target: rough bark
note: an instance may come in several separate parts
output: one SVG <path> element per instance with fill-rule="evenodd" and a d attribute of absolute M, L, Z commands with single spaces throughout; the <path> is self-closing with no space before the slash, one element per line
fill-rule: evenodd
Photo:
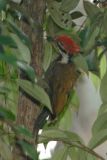
<path fill-rule="evenodd" d="M 29 0 L 31 1 L 24 0 L 21 6 L 24 13 L 26 13 L 30 16 L 28 17 L 32 17 L 34 21 L 35 21 L 37 25 L 35 26 L 35 30 L 32 30 L 30 26 L 24 23 L 21 24 L 21 27 L 24 32 L 28 35 L 31 40 L 32 44 L 32 60 L 31 64 L 33 67 L 36 73 L 40 75 L 42 71 L 41 66 L 42 59 L 43 55 L 43 29 L 42 29 L 45 11 L 45 0 Z M 17 116 L 17 124 L 22 124 L 32 131 L 34 123 L 34 119 L 35 120 L 37 116 L 39 111 L 39 107 L 37 106 L 36 102 L 31 99 L 27 96 L 21 92 L 20 93 L 19 98 L 19 102 Z M 28 159 L 24 156 L 23 156 L 21 152 L 19 147 L 17 146 L 16 145 L 14 152 L 14 158 L 15 160 L 17 156 L 19 158 L 17 159 L 23 160 Z"/>

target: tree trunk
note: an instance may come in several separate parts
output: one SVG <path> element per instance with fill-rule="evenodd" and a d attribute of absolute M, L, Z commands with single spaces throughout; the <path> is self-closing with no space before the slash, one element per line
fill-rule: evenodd
<path fill-rule="evenodd" d="M 24 23 L 21 24 L 21 27 L 24 32 L 28 35 L 31 40 L 32 44 L 32 60 L 31 64 L 33 67 L 36 73 L 37 74 L 41 75 L 42 74 L 42 70 L 41 65 L 43 54 L 43 27 L 42 29 L 45 12 L 45 8 L 46 4 L 45 0 L 31 0 L 29 1 L 23 0 L 23 2 L 21 6 L 24 13 L 27 13 L 29 16 L 30 18 L 31 16 L 37 25 L 35 27 L 35 31 L 28 25 Z M 21 92 L 20 93 L 19 98 L 19 102 L 17 114 L 17 125 L 22 124 L 30 130 L 32 131 L 34 123 L 34 119 L 35 120 L 37 116 L 39 111 L 39 107 L 37 106 L 36 102 L 31 99 L 27 96 Z M 22 160 L 26 159 L 26 157 L 22 155 L 19 147 L 17 146 L 15 146 L 14 154 L 14 158 L 15 160 L 17 156 L 18 158 L 18 159 Z M 23 78 L 23 75 L 22 76 Z"/>

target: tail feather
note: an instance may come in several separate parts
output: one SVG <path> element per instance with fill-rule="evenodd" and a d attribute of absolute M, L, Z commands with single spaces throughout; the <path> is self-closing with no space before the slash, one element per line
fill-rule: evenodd
<path fill-rule="evenodd" d="M 37 118 L 34 125 L 33 131 L 33 135 L 37 134 L 36 135 L 36 142 L 37 140 L 39 129 L 42 129 L 44 125 L 46 122 L 46 118 L 50 115 L 50 111 L 46 108 L 44 107 L 42 111 L 38 117 Z"/>

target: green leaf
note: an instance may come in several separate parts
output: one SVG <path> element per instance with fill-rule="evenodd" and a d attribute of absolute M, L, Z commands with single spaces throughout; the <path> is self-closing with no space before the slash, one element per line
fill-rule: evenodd
<path fill-rule="evenodd" d="M 83 15 L 84 17 L 83 13 L 82 13 L 79 11 L 75 11 L 70 14 L 72 18 L 73 19 L 77 19 L 82 17 Z"/>
<path fill-rule="evenodd" d="M 17 61 L 16 63 L 19 68 L 24 71 L 25 71 L 28 76 L 33 82 L 37 80 L 36 77 L 34 70 L 31 66 L 25 63 L 26 62 Z"/>
<path fill-rule="evenodd" d="M 72 93 L 71 98 L 71 99 L 70 103 L 71 101 L 70 105 L 72 105 L 76 108 L 78 108 L 80 103 L 79 102 L 79 98 L 76 91 L 74 90 Z"/>
<path fill-rule="evenodd" d="M 11 111 L 6 108 L 0 106 L 0 118 L 3 119 L 15 121 L 15 116 Z"/>
<path fill-rule="evenodd" d="M 89 76 L 93 83 L 96 89 L 98 89 L 100 85 L 101 81 L 100 78 L 91 72 L 90 71 Z"/>
<path fill-rule="evenodd" d="M 3 140 L 4 139 L 0 137 L 0 159 L 7 160 L 12 160 L 13 159 L 11 150 L 11 146 L 10 148 L 7 143 Z"/>
<path fill-rule="evenodd" d="M 7 19 L 8 24 L 8 28 L 15 34 L 16 34 L 25 45 L 29 47 L 30 50 L 31 48 L 31 42 L 28 36 L 23 33 L 25 32 L 22 32 L 19 28 L 14 22 L 9 19 Z"/>
<path fill-rule="evenodd" d="M 5 62 L 15 66 L 16 65 L 16 61 L 17 61 L 16 57 L 12 55 L 8 55 L 4 53 L 1 53 L 0 56 L 0 60 L 5 61 Z"/>
<path fill-rule="evenodd" d="M 96 25 L 92 24 L 94 25 L 89 27 L 91 28 L 89 28 L 87 33 L 85 34 L 87 34 L 85 38 L 87 38 L 84 40 L 86 40 L 84 44 L 84 52 L 86 53 L 90 53 L 90 51 L 93 47 L 93 50 L 96 42 L 96 39 L 99 33 L 100 28 L 99 28 L 98 24 L 94 24 Z"/>
<path fill-rule="evenodd" d="M 87 160 L 98 160 L 98 158 L 90 154 L 87 154 Z"/>
<path fill-rule="evenodd" d="M 45 91 L 44 90 L 44 89 L 39 86 L 39 85 L 31 83 L 30 81 L 24 80 L 19 79 L 18 82 L 21 88 L 32 97 L 37 100 L 44 105 L 51 111 L 52 109 L 51 110 L 51 105 L 49 97 Z"/>
<path fill-rule="evenodd" d="M 102 115 L 103 113 L 107 112 L 107 103 L 103 103 L 100 107 L 98 114 L 98 115 Z"/>
<path fill-rule="evenodd" d="M 0 44 L 5 45 L 7 45 L 11 47 L 15 47 L 16 49 L 17 46 L 13 39 L 9 36 L 0 35 Z"/>
<path fill-rule="evenodd" d="M 20 126 L 16 126 L 15 129 L 16 134 L 21 134 L 29 138 L 32 138 L 33 137 L 32 134 L 25 126 L 21 125 Z"/>
<path fill-rule="evenodd" d="M 24 153 L 24 154 L 28 156 L 34 160 L 38 160 L 38 155 L 36 150 L 34 146 L 24 141 L 18 141 L 17 143 L 21 146 Z"/>
<path fill-rule="evenodd" d="M 51 17 L 50 15 L 47 19 L 46 29 L 49 36 L 50 35 L 52 37 L 53 37 L 56 35 L 54 34 L 61 30 L 61 29 L 54 21 Z M 48 39 L 48 41 L 49 41 L 49 40 Z"/>
<path fill-rule="evenodd" d="M 75 147 L 71 147 L 70 149 L 69 147 L 69 155 L 71 159 L 72 160 L 97 160 L 96 157 L 90 154 L 89 154 L 85 151 L 81 149 L 79 149 Z"/>
<path fill-rule="evenodd" d="M 73 59 L 75 66 L 76 64 L 77 69 L 79 69 L 87 73 L 88 73 L 88 67 L 85 57 L 81 56 L 83 55 L 79 55 L 73 58 Z"/>
<path fill-rule="evenodd" d="M 15 74 L 13 78 L 12 76 L 11 79 L 9 76 L 8 81 L 5 81 L 4 86 L 7 86 L 10 91 L 6 96 L 6 107 L 10 110 L 11 110 L 14 115 L 17 116 L 17 109 L 18 103 L 19 91 L 19 87 L 16 81 L 17 77 L 17 73 L 15 69 L 14 72 L 16 72 L 16 76 Z M 9 67 L 13 69 L 15 68 L 11 67 Z M 12 75 L 13 76 L 13 72 Z"/>
<path fill-rule="evenodd" d="M 107 102 L 107 70 L 102 80 L 101 81 L 100 92 L 101 98 L 104 104 L 105 103 Z"/>
<path fill-rule="evenodd" d="M 91 139 L 88 146 L 93 149 L 95 148 L 107 140 L 107 129 L 103 129 L 105 130 L 101 130 L 91 138 Z"/>
<path fill-rule="evenodd" d="M 95 75 L 100 76 L 100 71 L 99 67 L 100 65 L 100 61 L 99 61 L 97 53 L 95 51 L 94 49 L 94 51 L 89 54 L 88 54 L 86 58 L 89 70 L 90 71 L 94 73 Z"/>
<path fill-rule="evenodd" d="M 81 138 L 75 133 L 66 131 L 63 131 L 59 129 L 47 129 L 49 130 L 44 130 L 40 136 L 39 138 L 39 142 L 42 143 L 52 140 L 57 140 L 55 141 L 59 140 L 57 141 L 63 141 L 68 143 L 71 142 L 82 142 Z"/>
<path fill-rule="evenodd" d="M 56 24 L 61 28 L 66 29 L 66 30 L 71 29 L 72 24 L 72 20 L 70 14 L 62 12 L 60 9 L 60 6 L 58 2 L 54 1 L 50 1 L 48 0 L 48 7 L 51 17 Z"/>
<path fill-rule="evenodd" d="M 80 0 L 71 0 L 73 1 L 69 0 L 62 0 L 61 7 L 61 8 L 64 12 L 68 12 L 74 9 L 78 4 Z"/>
<path fill-rule="evenodd" d="M 5 9 L 6 9 L 7 0 L 0 0 L 0 11 L 4 10 Z"/>
<path fill-rule="evenodd" d="M 101 79 L 103 78 L 105 73 L 106 73 L 107 63 L 106 59 L 106 55 L 103 55 L 103 56 L 100 61 L 100 67 L 99 65 L 100 69 L 100 73 Z"/>
<path fill-rule="evenodd" d="M 100 8 L 99 8 L 95 5 L 90 2 L 86 1 L 82 1 L 84 2 L 84 7 L 86 12 L 90 19 L 94 19 L 92 18 L 95 17 L 98 13 L 102 13 L 101 12 Z"/>
<path fill-rule="evenodd" d="M 102 23 L 103 25 L 101 27 L 102 34 L 105 36 L 106 35 L 107 37 L 107 20 L 106 22 L 107 18 L 107 11 L 105 9 L 103 15 L 102 19 Z"/>
<path fill-rule="evenodd" d="M 87 153 L 83 150 L 81 149 L 80 148 L 78 152 L 78 156 L 79 158 L 77 159 L 82 160 L 87 160 L 87 155 L 86 157 Z"/>
<path fill-rule="evenodd" d="M 90 26 L 86 27 L 80 31 L 79 36 L 81 40 L 80 43 L 81 47 L 84 48 L 86 44 L 89 31 L 89 27 Z"/>
<path fill-rule="evenodd" d="M 78 160 L 79 159 L 80 160 L 78 156 L 80 155 L 78 153 L 79 149 L 78 148 L 72 147 L 70 148 L 69 149 L 69 156 L 71 159 L 72 160 Z"/>
<path fill-rule="evenodd" d="M 17 60 L 17 58 L 15 56 L 6 54 L 5 53 L 1 53 L 0 56 L 0 60 L 4 61 L 9 64 L 13 65 L 14 67 L 18 67 L 24 71 L 25 71 L 29 78 L 33 81 L 37 80 L 36 79 L 36 76 L 33 68 L 24 62 L 22 61 Z"/>
<path fill-rule="evenodd" d="M 94 123 L 93 127 L 92 128 L 92 134 L 95 135 L 102 130 L 107 129 L 107 112 L 105 113 L 104 113 L 98 116 L 98 117 Z"/>
<path fill-rule="evenodd" d="M 20 54 L 16 55 L 18 59 L 27 63 L 30 64 L 31 60 L 31 56 L 29 48 L 24 44 L 23 44 L 21 39 L 20 41 L 20 38 L 15 34 L 11 33 L 11 36 L 17 45 L 17 47 L 19 51 Z"/>
<path fill-rule="evenodd" d="M 81 43 L 81 45 L 83 49 L 84 54 L 89 54 L 95 49 L 97 42 L 97 40 L 99 36 L 101 30 L 101 26 L 102 22 L 101 21 L 102 17 L 98 15 L 97 14 L 94 18 L 89 21 L 90 20 L 87 20 L 84 28 L 80 33 Z"/>
<path fill-rule="evenodd" d="M 0 86 L 0 93 L 2 94 L 6 94 L 10 92 L 10 89 L 9 88 L 4 86 Z"/>
<path fill-rule="evenodd" d="M 56 150 L 53 155 L 51 159 L 52 160 L 66 160 L 68 156 L 68 153 L 69 147 L 65 146 L 63 147 L 62 147 Z"/>
<path fill-rule="evenodd" d="M 52 59 L 52 48 L 51 44 L 47 41 L 45 43 L 45 49 L 43 63 L 43 69 L 46 71 L 48 68 Z"/>

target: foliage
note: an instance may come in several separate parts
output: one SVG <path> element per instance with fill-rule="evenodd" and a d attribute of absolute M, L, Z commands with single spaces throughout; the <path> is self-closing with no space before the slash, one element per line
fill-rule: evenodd
<path fill-rule="evenodd" d="M 107 10 L 104 8 L 100 8 L 84 0 L 84 6 L 87 16 L 84 21 L 82 25 L 78 27 L 74 20 L 80 18 L 84 16 L 80 11 L 74 11 L 75 7 L 79 4 L 79 0 L 56 0 L 47 0 L 47 11 L 45 16 L 45 20 L 43 26 L 44 31 L 46 32 L 46 37 L 52 37 L 61 34 L 66 34 L 70 36 L 80 45 L 81 49 L 81 54 L 79 57 L 75 57 L 74 61 L 77 67 L 82 70 L 84 74 L 88 74 L 90 72 L 96 87 L 100 87 L 100 91 L 102 102 L 99 112 L 98 116 L 93 126 L 92 131 L 92 138 L 89 143 L 88 147 L 85 146 L 83 140 L 76 134 L 69 131 L 70 124 L 67 121 L 68 126 L 63 124 L 66 124 L 66 120 L 70 121 L 72 116 L 71 108 L 70 107 L 78 109 L 79 104 L 77 96 L 75 91 L 70 94 L 67 105 L 69 110 L 65 110 L 61 117 L 59 118 L 57 123 L 51 127 L 45 126 L 47 129 L 43 129 L 43 133 L 39 136 L 39 142 L 45 143 L 45 144 L 52 140 L 59 141 L 63 141 L 63 147 L 53 154 L 52 160 L 62 159 L 66 159 L 68 157 L 74 160 L 81 159 L 81 160 L 85 159 L 95 159 L 99 157 L 92 149 L 101 144 L 107 139 L 107 114 L 107 97 L 106 99 L 107 91 L 107 81 L 106 60 L 105 55 L 107 48 Z M 30 26 L 33 29 L 35 22 L 24 13 L 19 10 L 20 6 L 21 0 L 1 0 L 0 3 L 0 157 L 4 160 L 12 160 L 12 154 L 11 150 L 16 142 L 15 136 L 24 136 L 32 140 L 32 134 L 26 127 L 22 126 L 16 126 L 15 122 L 17 113 L 18 98 L 19 92 L 19 86 L 30 96 L 37 100 L 43 105 L 45 105 L 51 111 L 51 103 L 49 97 L 44 89 L 45 87 L 39 85 L 39 80 L 43 81 L 42 77 L 38 77 L 33 69 L 30 65 L 31 61 L 31 55 L 32 45 L 27 35 L 24 34 L 17 24 L 26 19 L 26 21 Z M 45 72 L 50 65 L 53 59 L 57 56 L 57 52 L 56 48 L 52 45 L 50 40 L 47 38 L 44 41 L 45 52 L 44 50 L 43 66 L 42 66 Z M 17 141 L 17 143 L 22 147 L 23 153 L 29 157 L 34 160 L 38 159 L 38 155 L 37 151 L 34 146 L 23 140 Z M 27 76 L 29 80 L 25 80 L 18 77 L 20 72 L 24 73 Z M 96 85 L 96 81 L 97 77 L 99 80 L 101 82 Z M 15 2 L 18 7 L 11 7 Z"/>

